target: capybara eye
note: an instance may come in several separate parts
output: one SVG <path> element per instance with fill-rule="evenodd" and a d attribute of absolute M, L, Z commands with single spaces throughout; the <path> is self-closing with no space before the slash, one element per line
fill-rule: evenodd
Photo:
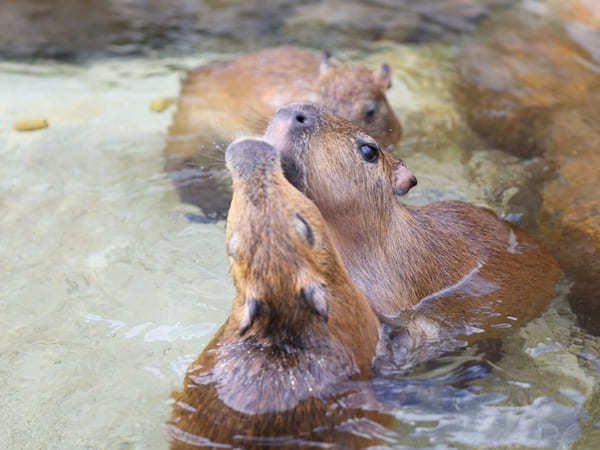
<path fill-rule="evenodd" d="M 372 121 L 375 116 L 376 111 L 377 107 L 376 103 L 372 102 L 369 102 L 364 112 L 364 118 L 366 122 L 368 122 Z"/>
<path fill-rule="evenodd" d="M 379 151 L 376 145 L 363 143 L 360 147 L 360 151 L 363 159 L 367 162 L 372 163 L 378 161 Z"/>

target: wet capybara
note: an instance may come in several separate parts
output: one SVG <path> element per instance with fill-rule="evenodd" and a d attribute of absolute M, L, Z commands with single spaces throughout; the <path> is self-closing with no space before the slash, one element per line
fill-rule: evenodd
<path fill-rule="evenodd" d="M 386 64 L 374 72 L 360 65 L 333 66 L 325 53 L 321 58 L 309 51 L 291 47 L 279 47 L 244 55 L 233 60 L 208 64 L 191 71 L 183 81 L 179 98 L 164 150 L 166 158 L 165 168 L 177 187 L 181 200 L 200 207 L 206 215 L 216 218 L 225 217 L 231 196 L 231 184 L 228 173 L 224 169 L 223 153 L 227 145 L 236 138 L 247 135 L 261 135 L 265 130 L 269 120 L 279 107 L 292 102 L 309 101 L 325 104 L 337 114 L 351 121 L 375 137 L 385 146 L 396 143 L 401 138 L 402 128 L 386 99 L 385 92 L 391 85 L 391 68 Z"/>
<path fill-rule="evenodd" d="M 538 315 L 552 298 L 560 270 L 552 256 L 528 233 L 499 218 L 490 210 L 455 201 L 440 202 L 420 207 L 408 207 L 398 197 L 417 182 L 403 163 L 396 161 L 371 138 L 350 122 L 336 116 L 321 106 L 308 103 L 287 106 L 279 110 L 271 121 L 265 136 L 280 151 L 285 174 L 291 182 L 317 205 L 327 225 L 332 239 L 353 281 L 362 290 L 382 322 L 398 324 L 409 320 L 419 325 L 413 332 L 415 342 L 440 339 L 449 333 L 471 337 L 466 340 L 500 337 L 509 329 Z"/>
<path fill-rule="evenodd" d="M 233 198 L 227 222 L 226 245 L 236 293 L 230 316 L 188 371 L 181 392 L 175 393 L 169 429 L 173 449 L 230 445 L 236 448 L 254 448 L 307 447 L 329 441 L 350 448 L 362 447 L 376 442 L 368 436 L 370 428 L 374 433 L 392 419 L 388 414 L 369 409 L 375 402 L 370 386 L 371 366 L 378 348 L 380 328 L 379 322 L 363 294 L 354 286 L 329 239 L 323 219 L 314 204 L 291 185 L 284 177 L 277 151 L 263 140 L 246 139 L 232 143 L 226 152 L 226 161 L 233 178 Z M 359 426 L 363 437 L 353 432 Z"/>

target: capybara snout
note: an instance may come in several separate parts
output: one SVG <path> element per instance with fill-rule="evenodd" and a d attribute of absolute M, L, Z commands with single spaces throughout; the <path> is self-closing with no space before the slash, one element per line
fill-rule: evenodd
<path fill-rule="evenodd" d="M 237 177 L 252 176 L 258 169 L 269 170 L 270 166 L 279 162 L 277 151 L 274 147 L 265 141 L 260 139 L 253 139 L 243 138 L 235 141 L 228 146 L 225 156 L 226 165 L 233 177 Z"/>

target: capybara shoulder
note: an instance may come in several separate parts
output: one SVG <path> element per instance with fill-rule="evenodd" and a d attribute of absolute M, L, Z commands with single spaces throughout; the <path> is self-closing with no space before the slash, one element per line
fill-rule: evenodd
<path fill-rule="evenodd" d="M 175 114 L 171 123 L 164 151 L 166 158 L 165 166 L 176 186 L 183 201 L 197 205 L 207 213 L 222 217 L 227 210 L 230 194 L 227 175 L 223 167 L 223 153 L 226 146 L 233 140 L 242 136 L 262 134 L 275 111 L 285 104 L 301 101 L 310 101 L 325 105 L 337 114 L 354 123 L 369 134 L 375 136 L 382 145 L 393 145 L 402 137 L 402 127 L 386 98 L 385 92 L 391 85 L 391 68 L 385 63 L 375 72 L 360 65 L 336 66 L 330 62 L 327 54 L 318 55 L 303 49 L 291 47 L 278 47 L 242 55 L 235 59 L 207 64 L 190 71 L 183 80 Z M 211 196 L 217 190 L 217 195 Z"/>
<path fill-rule="evenodd" d="M 379 342 L 379 322 L 364 296 L 351 280 L 330 240 L 324 221 L 315 205 L 284 178 L 278 152 L 263 140 L 247 139 L 233 142 L 227 150 L 226 161 L 233 178 L 233 198 L 227 222 L 226 246 L 236 293 L 230 317 L 187 372 L 182 391 L 176 393 L 169 428 L 173 448 L 191 448 L 195 445 L 214 446 L 226 444 L 236 447 L 259 448 L 266 442 L 282 447 L 299 439 L 305 442 L 332 442 L 351 448 L 372 444 L 377 440 L 368 436 L 360 437 L 337 426 L 358 419 L 382 425 L 390 419 L 387 415 L 363 408 L 375 402 L 368 381 Z"/>
<path fill-rule="evenodd" d="M 455 333 L 475 334 L 479 337 L 495 336 L 539 314 L 551 299 L 559 271 L 555 260 L 531 235 L 496 216 L 493 212 L 463 202 L 440 202 L 421 207 L 408 207 L 401 202 L 401 196 L 417 183 L 403 161 L 396 161 L 371 138 L 353 124 L 335 115 L 320 105 L 305 103 L 287 106 L 277 111 L 264 136 L 280 150 L 283 168 L 289 180 L 314 201 L 325 219 L 333 241 L 354 281 L 364 293 L 382 320 L 409 310 L 428 318 L 437 324 L 428 330 L 452 329 Z"/>

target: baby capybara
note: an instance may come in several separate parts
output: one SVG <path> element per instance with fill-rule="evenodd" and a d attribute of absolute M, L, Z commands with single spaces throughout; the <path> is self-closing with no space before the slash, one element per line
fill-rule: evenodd
<path fill-rule="evenodd" d="M 280 150 L 284 171 L 291 182 L 316 203 L 327 225 L 333 242 L 354 282 L 362 290 L 382 321 L 397 324 L 409 319 L 419 325 L 412 330 L 413 343 L 440 339 L 450 331 L 453 335 L 472 336 L 466 340 L 502 336 L 506 330 L 538 315 L 552 298 L 559 271 L 555 260 L 530 234 L 497 217 L 491 210 L 456 201 L 440 202 L 421 207 L 408 207 L 398 197 L 417 182 L 406 166 L 381 149 L 376 141 L 353 124 L 333 114 L 321 106 L 308 103 L 287 106 L 278 110 L 264 137 Z"/>
<path fill-rule="evenodd" d="M 231 196 L 229 175 L 224 169 L 223 150 L 233 139 L 246 135 L 259 135 L 264 132 L 269 120 L 278 108 L 288 103 L 307 100 L 323 104 L 377 138 L 382 145 L 392 145 L 400 139 L 403 129 L 386 99 L 385 92 L 391 85 L 391 68 L 386 64 L 374 72 L 360 65 L 333 66 L 325 54 L 320 58 L 311 52 L 299 48 L 279 47 L 243 55 L 233 60 L 208 64 L 191 71 L 183 81 L 177 107 L 165 146 L 166 168 L 178 189 L 182 201 L 199 206 L 207 216 L 218 218 L 225 217 Z"/>
<path fill-rule="evenodd" d="M 227 222 L 226 245 L 236 293 L 230 316 L 187 372 L 182 391 L 175 394 L 169 429 L 173 449 L 230 445 L 236 448 L 306 448 L 328 442 L 347 448 L 361 447 L 377 443 L 364 431 L 385 425 L 391 416 L 368 408 L 375 403 L 368 379 L 379 341 L 379 322 L 364 296 L 352 283 L 330 240 L 318 208 L 285 180 L 277 151 L 263 140 L 245 139 L 231 144 L 226 153 L 226 161 L 233 178 L 233 198 Z M 360 426 L 360 433 L 354 433 L 353 426 Z"/>

